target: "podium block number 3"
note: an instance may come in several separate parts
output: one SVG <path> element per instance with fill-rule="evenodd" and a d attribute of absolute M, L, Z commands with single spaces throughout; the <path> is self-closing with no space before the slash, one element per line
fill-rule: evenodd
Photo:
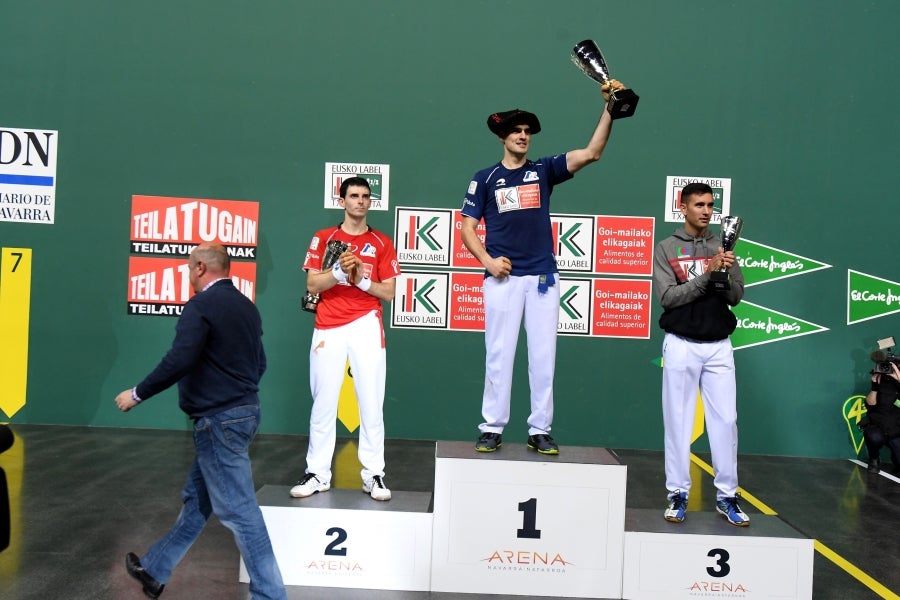
<path fill-rule="evenodd" d="M 707 554 L 707 556 L 713 558 L 717 558 L 715 567 L 710 566 L 706 568 L 708 574 L 713 577 L 726 577 L 730 572 L 731 568 L 727 561 L 730 559 L 730 554 L 725 549 L 717 548 L 713 548 Z"/>

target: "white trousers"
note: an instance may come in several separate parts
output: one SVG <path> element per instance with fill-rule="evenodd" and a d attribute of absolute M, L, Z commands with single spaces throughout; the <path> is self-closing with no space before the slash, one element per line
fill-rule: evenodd
<path fill-rule="evenodd" d="M 384 476 L 384 431 L 383 408 L 386 373 L 386 355 L 382 322 L 374 311 L 344 326 L 325 330 L 314 329 L 310 353 L 310 384 L 313 400 L 311 413 L 306 473 L 315 473 L 320 480 L 330 483 L 332 472 L 331 468 L 336 440 L 336 424 L 339 395 L 343 382 L 346 363 L 349 359 L 354 388 L 358 402 L 361 422 L 359 435 L 358 458 L 363 467 L 361 477 L 365 480 L 375 475 Z"/>
<path fill-rule="evenodd" d="M 486 346 L 486 364 L 482 411 L 484 421 L 478 428 L 483 432 L 501 433 L 509 421 L 513 368 L 519 332 L 523 316 L 526 335 L 531 412 L 527 421 L 530 435 L 550 432 L 553 416 L 553 391 L 560 292 L 557 274 L 556 281 L 543 295 L 538 290 L 539 276 L 511 276 L 500 280 L 488 276 L 484 281 L 484 295 L 486 318 L 485 342 Z"/>
<path fill-rule="evenodd" d="M 690 471 L 690 449 L 698 387 L 701 393 L 714 472 L 714 484 L 717 489 L 717 499 L 735 496 L 738 487 L 737 466 L 737 427 L 735 367 L 730 339 L 706 343 L 694 342 L 668 332 L 664 337 L 663 352 L 664 367 L 663 375 L 662 403 L 665 434 L 665 461 L 666 485 L 670 497 L 677 489 L 688 494 L 691 486 Z"/>

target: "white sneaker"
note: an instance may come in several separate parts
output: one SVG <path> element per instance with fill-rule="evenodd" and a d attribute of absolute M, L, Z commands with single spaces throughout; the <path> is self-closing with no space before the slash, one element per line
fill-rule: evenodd
<path fill-rule="evenodd" d="M 302 498 L 307 497 L 319 492 L 327 492 L 330 488 L 330 482 L 323 482 L 313 473 L 307 473 L 296 485 L 291 488 L 290 492 L 290 496 L 297 498 Z"/>
<path fill-rule="evenodd" d="M 383 501 L 391 500 L 391 491 L 385 485 L 382 476 L 377 476 L 377 475 L 368 480 L 364 480 L 363 483 L 362 491 L 369 494 L 374 500 Z"/>

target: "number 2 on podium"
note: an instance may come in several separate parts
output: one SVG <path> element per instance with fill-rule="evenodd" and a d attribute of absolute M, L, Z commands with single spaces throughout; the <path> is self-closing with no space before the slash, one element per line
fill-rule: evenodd
<path fill-rule="evenodd" d="M 326 532 L 326 536 L 335 536 L 335 539 L 327 545 L 324 551 L 324 555 L 339 556 L 347 556 L 347 547 L 339 547 L 339 545 L 345 542 L 348 537 L 346 530 L 339 527 L 331 527 Z"/>

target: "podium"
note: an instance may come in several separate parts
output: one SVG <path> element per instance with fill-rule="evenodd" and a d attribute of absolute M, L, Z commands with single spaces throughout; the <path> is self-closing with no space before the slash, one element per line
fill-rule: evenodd
<path fill-rule="evenodd" d="M 431 586 L 433 591 L 466 593 L 597 598 L 621 598 L 622 552 L 624 532 L 626 469 L 607 449 L 566 446 L 558 456 L 544 456 L 520 444 L 505 443 L 496 453 L 476 453 L 471 442 L 438 442 L 436 446 L 435 485 Z"/>
<path fill-rule="evenodd" d="M 420 591 L 429 591 L 432 516 L 430 512 L 431 493 L 394 491 L 392 500 L 385 502 L 374 501 L 360 490 L 336 489 L 301 499 L 289 497 L 290 486 L 267 486 L 256 493 L 284 582 L 290 585 Z M 240 566 L 240 582 L 249 582 L 249 576 L 242 560 Z"/>
<path fill-rule="evenodd" d="M 730 598 L 745 598 L 812 599 L 814 542 L 774 515 L 752 515 L 750 527 L 734 527 L 716 512 L 689 512 L 684 522 L 679 524 L 669 523 L 662 516 L 662 509 L 629 509 L 626 513 L 625 558 L 623 598 L 637 600 L 666 600 L 703 597 Z"/>
<path fill-rule="evenodd" d="M 541 455 L 522 444 L 507 443 L 495 453 L 477 453 L 471 442 L 436 442 L 434 494 L 394 490 L 390 502 L 377 502 L 357 489 L 334 489 L 302 499 L 290 498 L 288 486 L 264 486 L 256 493 L 286 585 L 578 598 L 623 598 L 634 600 L 717 598 L 808 600 L 812 598 L 814 542 L 776 516 L 752 514 L 750 527 L 734 527 L 716 512 L 689 512 L 681 525 L 664 521 L 662 509 L 625 509 L 627 469 L 608 449 L 567 446 L 556 456 Z M 250 581 L 242 562 L 239 581 Z"/>

